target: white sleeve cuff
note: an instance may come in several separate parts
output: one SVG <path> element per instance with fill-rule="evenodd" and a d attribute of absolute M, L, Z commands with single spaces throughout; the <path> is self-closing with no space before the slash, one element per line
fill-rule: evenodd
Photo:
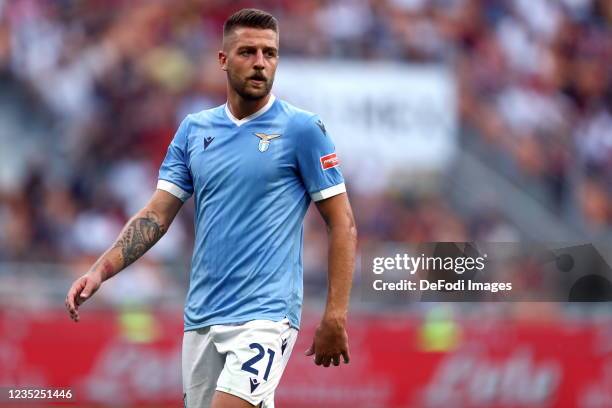
<path fill-rule="evenodd" d="M 166 180 L 159 179 L 157 185 L 157 189 L 165 191 L 173 195 L 178 198 L 183 202 L 187 200 L 191 195 L 191 194 L 185 191 L 177 185 Z"/>
<path fill-rule="evenodd" d="M 346 188 L 344 183 L 339 184 L 311 194 L 311 199 L 316 202 L 322 200 L 326 199 L 339 194 L 346 192 Z"/>

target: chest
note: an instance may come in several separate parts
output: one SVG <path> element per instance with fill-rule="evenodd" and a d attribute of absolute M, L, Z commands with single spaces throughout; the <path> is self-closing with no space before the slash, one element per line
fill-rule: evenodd
<path fill-rule="evenodd" d="M 205 192 L 215 190 L 227 185 L 238 186 L 255 189 L 263 188 L 295 174 L 294 153 L 291 145 L 289 136 L 282 127 L 268 125 L 248 126 L 218 128 L 198 129 L 191 133 L 189 137 L 188 164 L 195 187 L 199 190 Z"/>

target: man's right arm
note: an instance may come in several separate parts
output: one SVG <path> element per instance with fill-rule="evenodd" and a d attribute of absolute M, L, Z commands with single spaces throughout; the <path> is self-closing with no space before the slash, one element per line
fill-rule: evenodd
<path fill-rule="evenodd" d="M 147 251 L 164 235 L 184 202 L 164 190 L 156 190 L 147 205 L 132 217 L 126 224 L 112 247 L 105 251 L 92 266 L 89 271 L 74 282 L 66 297 L 66 307 L 71 317 L 75 322 L 79 320 L 78 306 L 95 293 L 100 286 L 102 282 L 112 277 L 141 257 Z"/>

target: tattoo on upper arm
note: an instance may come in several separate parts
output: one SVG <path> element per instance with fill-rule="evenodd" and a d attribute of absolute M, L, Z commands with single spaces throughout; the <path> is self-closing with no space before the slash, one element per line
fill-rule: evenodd
<path fill-rule="evenodd" d="M 159 222 L 158 218 L 154 212 L 150 211 L 143 217 L 135 218 L 125 229 L 117 241 L 114 247 L 120 248 L 123 260 L 123 269 L 139 258 L 159 240 L 166 231 L 166 227 Z"/>

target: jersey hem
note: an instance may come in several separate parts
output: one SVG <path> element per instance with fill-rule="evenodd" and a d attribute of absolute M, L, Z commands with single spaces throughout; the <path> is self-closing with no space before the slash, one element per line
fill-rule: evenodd
<path fill-rule="evenodd" d="M 242 324 L 254 320 L 267 320 L 277 322 L 281 321 L 288 318 L 290 326 L 294 328 L 299 331 L 299 325 L 294 324 L 288 316 L 284 315 L 280 317 L 276 316 L 268 316 L 264 317 L 260 316 L 250 317 L 246 317 L 242 319 L 230 318 L 232 319 L 213 319 L 209 321 L 199 324 L 193 325 L 184 325 L 184 332 L 200 329 L 214 325 L 235 324 Z"/>

